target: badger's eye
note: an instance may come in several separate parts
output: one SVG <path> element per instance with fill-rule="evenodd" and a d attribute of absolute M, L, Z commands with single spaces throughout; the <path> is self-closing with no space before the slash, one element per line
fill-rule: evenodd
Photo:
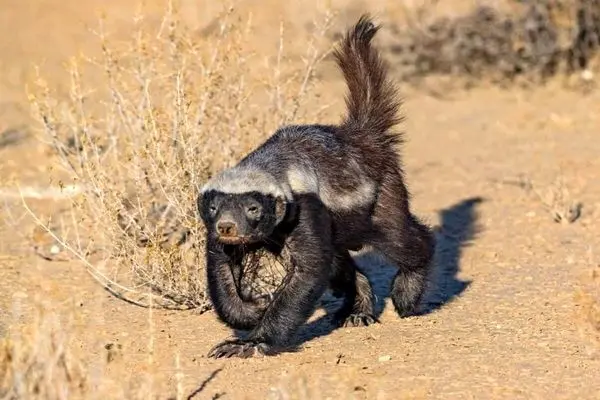
<path fill-rule="evenodd" d="M 246 208 L 246 212 L 249 216 L 253 218 L 257 218 L 260 216 L 261 212 L 261 210 L 259 206 L 255 205 L 251 205 Z"/>

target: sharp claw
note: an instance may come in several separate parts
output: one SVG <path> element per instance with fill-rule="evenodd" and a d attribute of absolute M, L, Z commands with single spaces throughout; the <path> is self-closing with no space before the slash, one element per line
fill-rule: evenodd
<path fill-rule="evenodd" d="M 258 342 L 235 340 L 228 340 L 230 341 L 225 341 L 212 348 L 208 353 L 208 358 L 233 358 L 231 357 L 248 358 L 265 354 L 266 344 Z"/>
<path fill-rule="evenodd" d="M 357 313 L 359 314 L 352 314 L 340 321 L 339 325 L 343 327 L 355 327 L 368 326 L 375 323 L 380 323 L 374 316 L 367 314 Z"/>

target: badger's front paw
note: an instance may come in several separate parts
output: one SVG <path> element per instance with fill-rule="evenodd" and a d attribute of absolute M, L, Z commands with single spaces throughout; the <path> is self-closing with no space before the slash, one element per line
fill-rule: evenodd
<path fill-rule="evenodd" d="M 232 339 L 234 340 L 227 340 L 220 343 L 211 349 L 208 354 L 208 357 L 215 358 L 226 358 L 237 357 L 241 358 L 260 357 L 275 354 L 271 346 L 262 342 L 251 340 Z"/>
<path fill-rule="evenodd" d="M 264 296 L 260 296 L 253 299 L 256 307 L 261 313 L 262 315 L 267 308 L 270 304 L 272 300 L 268 295 L 262 295 Z"/>

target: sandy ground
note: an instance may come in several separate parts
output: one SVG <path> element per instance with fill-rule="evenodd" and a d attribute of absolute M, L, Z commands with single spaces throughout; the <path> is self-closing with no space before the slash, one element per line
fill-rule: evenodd
<path fill-rule="evenodd" d="M 148 356 L 149 337 L 153 337 L 154 359 L 159 361 L 159 374 L 172 388 L 176 354 L 180 357 L 184 392 L 189 393 L 211 377 L 197 398 L 265 398 L 273 388 L 298 388 L 299 379 L 306 379 L 310 398 L 433 398 L 511 398 L 600 399 L 600 359 L 589 338 L 579 331 L 574 293 L 600 261 L 600 160 L 599 121 L 596 111 L 600 93 L 584 95 L 552 86 L 532 91 L 481 88 L 440 100 L 414 90 L 406 94 L 407 140 L 404 159 L 415 211 L 438 229 L 438 267 L 421 316 L 399 320 L 387 298 L 387 287 L 393 270 L 368 257 L 358 257 L 375 283 L 382 323 L 366 328 L 334 329 L 322 309 L 301 332 L 302 351 L 265 359 L 237 360 L 207 360 L 204 355 L 217 342 L 232 333 L 210 313 L 152 311 L 136 308 L 113 298 L 96 285 L 78 264 L 45 261 L 33 255 L 25 239 L 34 225 L 24 219 L 18 230 L 0 221 L 0 332 L 10 319 L 17 299 L 32 298 L 37 294 L 66 305 L 74 297 L 82 314 L 80 346 L 91 364 L 105 353 L 105 343 L 121 343 L 124 361 L 131 370 L 141 369 Z M 59 61 L 81 48 L 82 21 L 93 21 L 92 9 L 101 1 L 75 2 L 1 0 L 0 10 L 0 130 L 17 141 L 0 147 L 0 174 L 32 184 L 47 185 L 49 162 L 41 146 L 30 137 L 21 137 L 29 123 L 23 90 L 31 63 L 44 61 L 56 75 L 57 83 L 63 78 Z M 569 198 L 583 203 L 582 216 L 573 224 L 557 224 L 541 201 L 513 183 L 521 176 L 529 177 L 543 192 L 561 177 L 570 191 Z M 340 99 L 332 113 L 342 111 L 342 87 L 339 81 L 331 83 L 331 93 Z M 35 210 L 56 210 L 60 202 L 31 201 Z M 135 8 L 121 1 L 115 13 L 125 21 Z M 206 18 L 194 13 L 191 17 L 200 28 Z"/>

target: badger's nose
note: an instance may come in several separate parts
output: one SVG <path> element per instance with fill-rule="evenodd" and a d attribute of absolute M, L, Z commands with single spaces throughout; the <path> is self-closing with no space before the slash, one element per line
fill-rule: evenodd
<path fill-rule="evenodd" d="M 235 224 L 235 223 L 227 221 L 217 222 L 217 230 L 219 234 L 218 235 L 231 237 L 232 236 L 237 236 L 237 228 Z"/>

